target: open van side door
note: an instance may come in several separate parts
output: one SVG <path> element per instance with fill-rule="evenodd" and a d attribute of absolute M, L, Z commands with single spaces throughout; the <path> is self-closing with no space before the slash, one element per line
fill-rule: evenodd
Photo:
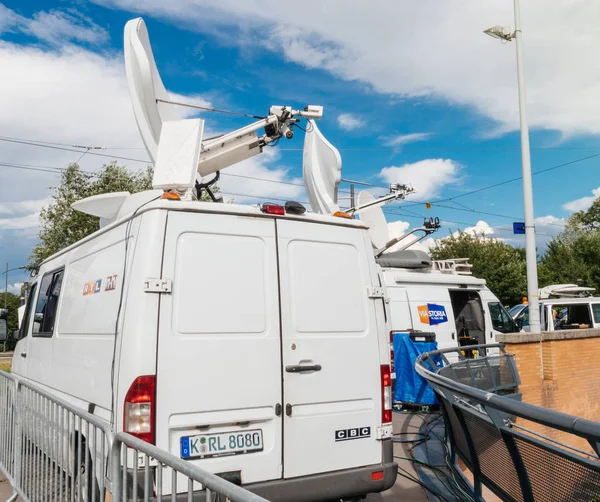
<path fill-rule="evenodd" d="M 448 288 L 444 286 L 424 286 L 416 284 L 407 288 L 407 290 L 413 324 L 414 329 L 422 331 L 436 332 L 436 340 L 440 349 L 458 346 L 458 336 L 455 321 L 455 316 Z"/>

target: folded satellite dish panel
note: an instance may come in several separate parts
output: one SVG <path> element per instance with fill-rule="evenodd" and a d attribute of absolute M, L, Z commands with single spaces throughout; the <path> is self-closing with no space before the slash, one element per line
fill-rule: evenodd
<path fill-rule="evenodd" d="M 168 100 L 169 96 L 163 84 L 156 65 L 151 47 L 147 29 L 143 19 L 137 18 L 127 22 L 124 33 L 124 56 L 127 81 L 136 121 L 142 138 L 152 162 L 156 162 L 159 142 L 163 121 L 179 119 L 177 112 L 164 104 L 159 105 L 156 99 Z"/>
<path fill-rule="evenodd" d="M 341 181 L 341 173 L 342 161 L 338 150 L 329 143 L 321 133 L 313 120 L 309 120 L 304 144 L 303 161 L 303 174 L 305 187 L 312 211 L 316 213 L 327 214 L 332 214 L 339 210 L 338 201 L 338 188 Z"/>

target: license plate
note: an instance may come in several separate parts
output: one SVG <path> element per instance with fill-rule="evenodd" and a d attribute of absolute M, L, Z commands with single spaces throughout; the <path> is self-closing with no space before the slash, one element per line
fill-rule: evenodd
<path fill-rule="evenodd" d="M 182 437 L 181 440 L 181 458 L 187 459 L 196 458 L 204 458 L 249 453 L 263 450 L 263 443 L 262 430 L 248 430 L 244 431 L 228 432 L 212 434 L 204 434 Z"/>

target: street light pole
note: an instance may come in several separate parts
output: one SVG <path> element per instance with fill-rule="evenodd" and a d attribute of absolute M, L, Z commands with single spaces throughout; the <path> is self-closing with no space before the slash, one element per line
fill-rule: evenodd
<path fill-rule="evenodd" d="M 8 272 L 26 269 L 26 266 L 14 267 L 16 268 L 9 269 L 8 266 L 8 261 L 6 264 L 6 271 L 1 274 L 0 275 L 5 275 L 5 292 L 4 299 L 5 297 L 4 306 L 5 310 L 7 308 L 8 280 Z"/>
<path fill-rule="evenodd" d="M 519 0 L 514 0 L 515 32 L 514 36 L 516 41 L 517 67 L 518 86 L 520 117 L 523 187 L 526 251 L 526 259 L 529 317 L 530 332 L 537 333 L 541 332 L 538 290 L 537 257 L 534 220 L 530 150 L 528 125 L 526 111 L 526 94 L 524 77 L 521 21 Z"/>
<path fill-rule="evenodd" d="M 526 95 L 524 77 L 521 22 L 519 0 L 514 0 L 515 32 L 511 34 L 506 32 L 501 26 L 495 26 L 484 31 L 484 33 L 494 38 L 506 41 L 516 40 L 517 69 L 520 121 L 524 210 L 526 245 L 526 260 L 529 320 L 530 332 L 537 333 L 541 332 L 538 290 L 537 261 L 533 205 L 532 182 L 529 137 L 526 109 Z"/>

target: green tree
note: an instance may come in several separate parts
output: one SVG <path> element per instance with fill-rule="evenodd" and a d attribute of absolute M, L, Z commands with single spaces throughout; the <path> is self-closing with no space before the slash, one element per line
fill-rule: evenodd
<path fill-rule="evenodd" d="M 134 192 L 152 189 L 152 168 L 148 168 L 144 171 L 131 172 L 125 167 L 112 162 L 104 166 L 97 175 L 83 172 L 77 164 L 71 164 L 62 172 L 60 185 L 50 189 L 54 192 L 51 203 L 40 212 L 40 230 L 39 234 L 40 242 L 33 248 L 28 267 L 34 268 L 49 256 L 74 243 L 99 229 L 99 218 L 71 209 L 71 204 L 83 198 L 104 193 L 124 191 Z"/>
<path fill-rule="evenodd" d="M 0 308 L 4 309 L 5 301 L 6 296 L 6 303 L 8 310 L 8 326 L 10 331 L 18 328 L 18 310 L 20 303 L 19 296 L 11 293 L 7 293 L 2 292 L 0 295 Z"/>
<path fill-rule="evenodd" d="M 436 241 L 436 245 L 429 251 L 433 259 L 438 260 L 457 258 L 468 258 L 473 267 L 471 269 L 474 276 L 485 279 L 488 287 L 501 301 L 504 305 L 509 306 L 520 303 L 523 296 L 527 293 L 525 250 L 521 248 L 516 248 L 497 239 L 488 238 L 484 235 L 475 235 L 466 233 L 459 230 L 457 234 Z"/>
<path fill-rule="evenodd" d="M 573 283 L 596 288 L 597 293 L 600 292 L 600 201 L 595 201 L 588 210 L 576 212 L 568 219 L 564 231 L 549 242 L 548 248 L 541 260 L 539 268 L 540 285 L 545 286 L 550 284 Z"/>

